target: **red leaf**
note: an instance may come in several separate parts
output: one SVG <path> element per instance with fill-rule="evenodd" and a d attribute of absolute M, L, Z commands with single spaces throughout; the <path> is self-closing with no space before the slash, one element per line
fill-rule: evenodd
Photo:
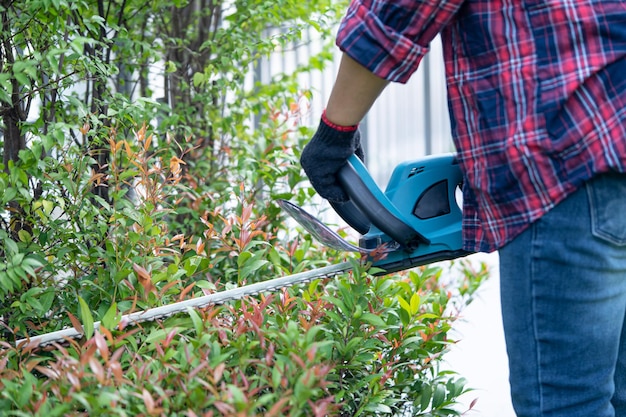
<path fill-rule="evenodd" d="M 67 313 L 74 329 L 81 334 L 84 334 L 84 330 L 82 325 L 78 319 L 70 312 L 68 311 Z"/>
<path fill-rule="evenodd" d="M 108 361 L 109 355 L 109 351 L 107 343 L 103 334 L 98 331 L 97 330 L 94 334 L 95 343 L 97 347 L 100 354 L 105 361 Z"/>
<path fill-rule="evenodd" d="M 145 294 L 152 292 L 156 294 L 157 292 L 156 288 L 152 282 L 150 273 L 146 269 L 139 265 L 133 262 L 133 269 L 137 276 L 139 282 L 142 286 Z"/>
<path fill-rule="evenodd" d="M 89 366 L 96 377 L 96 378 L 101 385 L 105 382 L 105 373 L 103 368 L 100 362 L 94 357 L 90 357 L 88 362 Z"/>
<path fill-rule="evenodd" d="M 470 411 L 475 406 L 478 401 L 478 397 L 471 401 L 471 402 L 469 406 Z"/>
<path fill-rule="evenodd" d="M 58 372 L 46 367 L 42 366 L 36 366 L 35 369 L 39 372 L 51 379 L 55 380 L 55 379 L 59 378 L 60 374 Z"/>
<path fill-rule="evenodd" d="M 286 415 L 285 411 L 287 411 L 282 407 L 289 401 L 290 397 L 287 394 L 276 403 L 271 408 L 266 415 L 266 417 L 281 416 Z"/>
<path fill-rule="evenodd" d="M 117 361 L 112 361 L 114 362 L 109 363 L 108 369 L 112 372 L 113 375 L 117 384 L 121 384 L 123 381 L 123 372 L 121 364 Z"/>
<path fill-rule="evenodd" d="M 214 370 L 213 374 L 214 384 L 217 384 L 221 379 L 223 375 L 226 365 L 225 363 L 221 363 L 217 365 L 217 366 Z"/>

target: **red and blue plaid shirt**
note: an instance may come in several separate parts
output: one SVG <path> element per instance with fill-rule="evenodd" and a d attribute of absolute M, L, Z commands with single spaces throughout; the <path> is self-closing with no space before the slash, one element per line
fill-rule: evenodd
<path fill-rule="evenodd" d="M 430 41 L 440 32 L 443 45 L 453 137 L 466 179 L 464 190 L 464 249 L 475 251 L 492 251 L 504 245 L 597 173 L 613 170 L 626 172 L 626 1 L 591 0 L 353 0 L 339 30 L 337 44 L 344 52 L 379 76 L 392 81 L 406 82 L 428 50 Z"/>

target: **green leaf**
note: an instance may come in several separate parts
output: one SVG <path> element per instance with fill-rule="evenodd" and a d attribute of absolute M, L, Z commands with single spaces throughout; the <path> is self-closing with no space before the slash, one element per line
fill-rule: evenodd
<path fill-rule="evenodd" d="M 233 401 L 235 405 L 240 406 L 245 404 L 246 403 L 246 399 L 245 395 L 241 389 L 235 385 L 233 384 L 228 384 L 227 387 Z"/>
<path fill-rule="evenodd" d="M 372 413 L 393 414 L 393 410 L 388 406 L 384 404 L 379 403 L 377 404 L 370 404 L 366 407 L 366 411 L 368 411 Z"/>
<path fill-rule="evenodd" d="M 32 237 L 30 233 L 26 230 L 23 229 L 18 231 L 18 236 L 20 241 L 25 243 L 29 243 L 32 241 Z"/>
<path fill-rule="evenodd" d="M 121 318 L 121 314 L 118 313 L 117 307 L 117 303 L 113 302 L 107 310 L 101 320 L 103 326 L 107 329 L 111 330 L 115 328 L 119 322 Z"/>
<path fill-rule="evenodd" d="M 245 280 L 253 273 L 258 271 L 270 262 L 264 259 L 256 259 L 251 262 L 247 263 L 243 269 L 241 270 L 240 275 L 241 280 Z"/>
<path fill-rule="evenodd" d="M 53 135 L 42 135 L 41 138 L 45 152 L 49 152 L 57 143 Z"/>
<path fill-rule="evenodd" d="M 433 313 L 422 313 L 424 314 L 420 314 L 417 318 L 418 321 L 422 321 L 428 319 L 437 319 L 441 316 Z"/>
<path fill-rule="evenodd" d="M 2 199 L 3 204 L 6 204 L 11 201 L 14 200 L 18 193 L 16 188 L 11 187 L 3 190 Z"/>
<path fill-rule="evenodd" d="M 411 315 L 415 315 L 419 311 L 420 301 L 421 301 L 420 297 L 418 293 L 414 293 L 411 298 L 410 303 L 410 311 Z"/>
<path fill-rule="evenodd" d="M 446 391 L 445 385 L 439 384 L 435 387 L 435 391 L 433 395 L 432 406 L 435 409 L 439 408 L 443 403 L 445 399 Z"/>
<path fill-rule="evenodd" d="M 54 208 L 54 203 L 51 201 L 47 200 L 43 200 L 42 203 L 44 210 L 45 214 L 49 217 L 52 212 L 52 211 Z"/>
<path fill-rule="evenodd" d="M 11 260 L 15 259 L 14 257 L 15 255 L 16 257 L 19 252 L 18 244 L 8 237 L 4 239 L 5 249 L 8 253 L 8 255 L 13 255 L 13 257 L 11 257 L 7 256 L 7 259 L 11 259 Z"/>
<path fill-rule="evenodd" d="M 360 343 L 362 342 L 363 338 L 361 337 L 356 337 L 352 339 L 348 341 L 348 342 L 342 350 L 341 348 L 343 356 L 350 355 L 348 356 L 353 356 L 353 352 L 355 348 L 357 348 Z"/>
<path fill-rule="evenodd" d="M 349 311 L 346 307 L 346 306 L 343 302 L 343 301 L 336 297 L 330 296 L 325 296 L 324 299 L 328 301 L 337 307 L 344 315 L 349 317 Z M 327 314 L 330 313 L 329 311 Z"/>
<path fill-rule="evenodd" d="M 382 328 L 386 327 L 386 322 L 379 316 L 375 314 L 371 313 L 363 313 L 360 319 L 361 320 L 367 323 L 376 327 Z"/>
<path fill-rule="evenodd" d="M 171 61 L 167 61 L 165 64 L 166 67 L 165 70 L 166 73 L 172 73 L 176 72 L 176 65 L 175 63 Z M 194 80 L 196 75 L 197 74 L 194 74 Z"/>
<path fill-rule="evenodd" d="M 94 320 L 90 309 L 88 305 L 84 299 L 79 296 L 78 299 L 79 300 L 80 312 L 83 323 L 82 323 L 85 334 L 85 338 L 90 340 L 93 335 L 94 331 Z"/>
<path fill-rule="evenodd" d="M 188 307 L 187 310 L 188 314 L 192 321 L 197 335 L 201 335 L 203 331 L 204 327 L 202 320 L 195 309 Z"/>
<path fill-rule="evenodd" d="M 54 301 L 55 296 L 55 292 L 54 289 L 49 289 L 45 291 L 40 295 L 41 311 L 40 309 L 39 314 L 45 314 L 49 312 L 51 308 Z"/>
<path fill-rule="evenodd" d="M 200 87 L 206 83 L 207 78 L 205 74 L 199 72 L 195 72 L 193 76 L 193 85 L 196 87 Z"/>
<path fill-rule="evenodd" d="M 253 256 L 251 252 L 247 251 L 244 251 L 240 253 L 237 259 L 237 263 L 240 268 L 244 266 L 247 261 Z"/>
<path fill-rule="evenodd" d="M 14 72 L 14 76 L 18 83 L 24 86 L 30 85 L 30 81 L 26 74 L 22 72 Z"/>
<path fill-rule="evenodd" d="M 457 397 L 461 395 L 465 391 L 465 387 L 467 384 L 467 380 L 464 378 L 460 378 L 455 380 L 450 380 L 447 384 L 447 388 L 449 392 L 449 396 L 453 397 Z"/>
<path fill-rule="evenodd" d="M 428 409 L 429 404 L 431 403 L 432 393 L 432 389 L 431 385 L 427 384 L 424 384 L 420 392 L 420 400 L 419 404 L 420 408 L 420 411 L 424 411 Z"/>
<path fill-rule="evenodd" d="M 411 306 L 403 297 L 399 296 L 397 297 L 398 301 L 402 309 L 406 311 L 409 314 L 411 314 Z"/>
<path fill-rule="evenodd" d="M 21 408 L 25 407 L 31 398 L 33 393 L 33 385 L 35 382 L 35 378 L 30 373 L 25 371 L 24 374 L 24 378 L 25 380 L 20 389 L 18 393 L 17 401 L 17 405 Z"/>
<path fill-rule="evenodd" d="M 0 101 L 8 104 L 12 103 L 11 97 L 13 89 L 12 81 L 10 74 L 6 73 L 2 73 L 0 76 Z"/>

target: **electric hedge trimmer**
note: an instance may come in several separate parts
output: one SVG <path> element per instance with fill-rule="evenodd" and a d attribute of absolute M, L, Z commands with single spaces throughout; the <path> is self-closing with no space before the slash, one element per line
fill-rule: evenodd
<path fill-rule="evenodd" d="M 464 256 L 469 253 L 461 249 L 461 211 L 457 203 L 455 194 L 462 181 L 461 171 L 452 155 L 433 156 L 403 163 L 396 167 L 384 193 L 377 185 L 359 158 L 353 155 L 339 174 L 339 180 L 351 199 L 346 203 L 330 203 L 335 211 L 352 227 L 362 235 L 357 246 L 345 240 L 315 217 L 296 205 L 284 200 L 277 200 L 278 204 L 309 233 L 323 244 L 335 250 L 357 252 L 371 259 L 379 275 L 435 262 Z M 216 293 L 121 316 L 121 324 L 130 325 L 168 317 L 188 309 L 220 304 L 265 292 L 269 292 L 317 279 L 333 277 L 349 271 L 352 267 L 349 261 Z M 17 345 L 28 343 L 39 345 L 64 342 L 66 338 L 80 338 L 83 334 L 73 327 L 17 341 Z M 100 327 L 98 321 L 93 328 Z"/>

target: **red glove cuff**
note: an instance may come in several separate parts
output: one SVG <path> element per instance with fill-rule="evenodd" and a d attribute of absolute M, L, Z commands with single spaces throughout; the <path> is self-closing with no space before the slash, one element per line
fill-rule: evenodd
<path fill-rule="evenodd" d="M 328 126 L 335 130 L 339 131 L 340 132 L 353 132 L 357 130 L 358 128 L 358 124 L 356 125 L 348 126 L 344 126 L 338 125 L 330 121 L 326 116 L 326 110 L 324 110 L 321 117 L 322 121 Z"/>

